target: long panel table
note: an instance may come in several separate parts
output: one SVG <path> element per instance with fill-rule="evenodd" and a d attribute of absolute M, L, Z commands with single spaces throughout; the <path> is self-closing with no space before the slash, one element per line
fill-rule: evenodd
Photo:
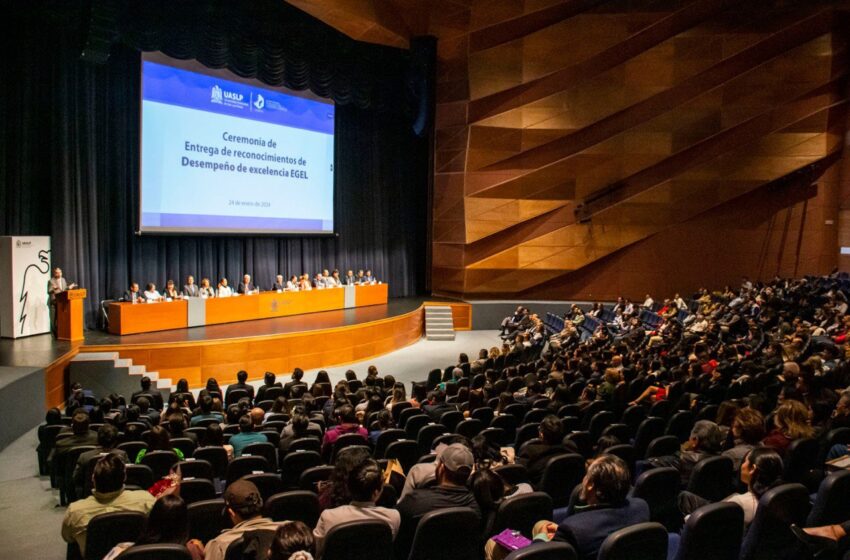
<path fill-rule="evenodd" d="M 386 304 L 388 297 L 388 284 L 376 284 L 312 290 L 304 292 L 262 292 L 255 294 L 211 299 L 191 298 L 165 302 L 138 304 L 123 302 L 110 303 L 108 311 L 110 333 L 121 335 L 270 318 L 372 305 Z"/>

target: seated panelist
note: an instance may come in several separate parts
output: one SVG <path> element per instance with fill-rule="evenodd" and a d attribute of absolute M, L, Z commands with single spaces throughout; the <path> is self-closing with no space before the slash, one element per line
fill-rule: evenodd
<path fill-rule="evenodd" d="M 194 277 L 191 275 L 189 275 L 183 288 L 183 295 L 186 297 L 200 297 L 200 289 L 196 283 L 195 285 Z"/>
<path fill-rule="evenodd" d="M 339 275 L 339 271 L 335 269 L 330 276 L 326 279 L 326 283 L 328 287 L 337 287 L 342 286 L 342 282 Z"/>
<path fill-rule="evenodd" d="M 166 283 L 166 287 L 164 291 L 164 297 L 172 299 L 172 300 L 179 299 L 181 296 L 180 292 L 177 290 L 175 284 L 173 280 L 169 279 Z"/>
<path fill-rule="evenodd" d="M 366 283 L 364 271 L 360 269 L 357 274 L 355 283 L 359 285 L 365 284 Z"/>
<path fill-rule="evenodd" d="M 124 293 L 122 297 L 123 300 L 129 302 L 138 302 L 145 301 L 145 297 L 140 291 L 139 284 L 136 282 L 131 282 L 130 286 Z"/>
<path fill-rule="evenodd" d="M 210 282 L 208 278 L 202 278 L 199 293 L 199 297 L 204 298 L 211 298 L 215 297 L 215 290 L 211 287 Z"/>
<path fill-rule="evenodd" d="M 250 294 L 258 291 L 254 285 L 251 281 L 251 276 L 246 273 L 243 277 L 242 281 L 237 287 L 237 293 L 242 294 Z"/>
<path fill-rule="evenodd" d="M 314 278 L 313 281 L 313 287 L 317 289 L 324 289 L 326 286 L 325 281 L 321 274 L 322 273 L 317 273 Z"/>
<path fill-rule="evenodd" d="M 219 283 L 217 289 L 216 293 L 216 297 L 229 297 L 233 296 L 233 292 L 232 288 L 228 286 L 228 282 L 226 278 L 222 278 Z"/>
<path fill-rule="evenodd" d="M 286 284 L 284 284 L 284 280 L 282 275 L 278 274 L 275 278 L 275 282 L 272 285 L 272 290 L 278 292 L 284 291 L 286 288 Z"/>
<path fill-rule="evenodd" d="M 310 279 L 308 274 L 305 273 L 301 276 L 299 288 L 302 291 L 309 291 L 313 289 L 311 284 Z"/>
<path fill-rule="evenodd" d="M 357 279 L 352 270 L 348 270 L 346 275 L 344 279 L 344 284 L 347 286 L 352 286 L 356 284 L 357 283 Z"/>
<path fill-rule="evenodd" d="M 154 283 L 149 283 L 146 285 L 146 289 L 144 293 L 144 298 L 149 301 L 159 301 L 162 299 L 162 295 L 158 292 Z"/>
<path fill-rule="evenodd" d="M 377 282 L 377 280 L 373 275 L 371 270 L 367 269 L 365 274 L 364 277 L 364 283 L 369 284 L 373 284 Z"/>
<path fill-rule="evenodd" d="M 285 285 L 285 291 L 299 291 L 299 286 L 300 282 L 298 276 L 292 275 Z"/>

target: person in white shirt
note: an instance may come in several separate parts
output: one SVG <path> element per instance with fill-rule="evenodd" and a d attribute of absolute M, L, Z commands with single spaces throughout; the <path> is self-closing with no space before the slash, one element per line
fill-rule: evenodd
<path fill-rule="evenodd" d="M 316 544 L 317 557 L 321 557 L 326 535 L 332 528 L 343 523 L 362 520 L 379 521 L 387 524 L 391 530 L 394 540 L 398 532 L 401 521 L 399 510 L 376 506 L 375 503 L 380 495 L 383 487 L 383 473 L 375 460 L 368 459 L 352 472 L 348 480 L 348 489 L 351 496 L 350 504 L 324 510 L 313 532 Z"/>
<path fill-rule="evenodd" d="M 162 299 L 162 295 L 157 291 L 154 283 L 148 283 L 145 290 L 144 295 L 145 299 L 149 301 L 159 301 Z"/>
<path fill-rule="evenodd" d="M 215 297 L 215 290 L 211 287 L 210 282 L 208 278 L 203 278 L 201 281 L 199 293 L 199 297 L 206 299 Z"/>
<path fill-rule="evenodd" d="M 321 274 L 322 273 L 317 273 L 314 278 L 313 281 L 313 287 L 317 289 L 324 289 L 326 286 L 324 279 Z"/>
<path fill-rule="evenodd" d="M 683 311 L 688 309 L 688 307 L 686 303 L 682 297 L 681 298 L 680 294 L 676 293 L 673 300 L 678 309 L 678 310 Z"/>
<path fill-rule="evenodd" d="M 649 294 L 647 294 L 644 303 L 643 301 L 642 307 L 649 309 L 651 309 L 654 304 L 654 300 L 653 299 Z"/>
<path fill-rule="evenodd" d="M 233 290 L 228 285 L 227 278 L 222 278 L 218 286 L 216 296 L 219 297 L 229 297 L 233 295 Z"/>
<path fill-rule="evenodd" d="M 331 276 L 327 277 L 326 282 L 327 287 L 337 287 L 342 286 L 342 282 L 339 275 L 339 271 L 335 269 L 332 273 Z"/>
<path fill-rule="evenodd" d="M 296 275 L 292 275 L 285 285 L 285 291 L 299 291 L 299 280 Z"/>

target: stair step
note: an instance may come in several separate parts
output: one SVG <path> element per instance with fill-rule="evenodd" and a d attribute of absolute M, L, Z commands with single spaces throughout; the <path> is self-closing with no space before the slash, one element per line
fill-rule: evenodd
<path fill-rule="evenodd" d="M 453 332 L 448 334 L 430 334 L 426 336 L 426 340 L 443 341 L 451 341 L 455 340 L 455 335 Z"/>
<path fill-rule="evenodd" d="M 79 353 L 71 360 L 76 362 L 87 361 L 113 361 L 119 359 L 119 354 L 116 352 L 93 352 L 91 353 Z"/>

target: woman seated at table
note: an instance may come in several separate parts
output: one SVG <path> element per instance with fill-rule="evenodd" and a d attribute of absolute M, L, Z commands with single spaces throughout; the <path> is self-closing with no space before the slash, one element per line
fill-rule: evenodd
<path fill-rule="evenodd" d="M 221 298 L 222 297 L 231 297 L 233 294 L 233 290 L 228 285 L 227 278 L 222 278 L 218 285 L 216 296 Z"/>
<path fill-rule="evenodd" d="M 176 290 L 175 284 L 173 280 L 169 279 L 166 284 L 166 287 L 164 293 L 164 297 L 172 299 L 172 300 L 180 298 L 180 293 Z"/>
<path fill-rule="evenodd" d="M 286 282 L 285 291 L 299 291 L 299 285 L 300 283 L 298 278 L 296 275 L 292 275 L 287 283 Z"/>
<path fill-rule="evenodd" d="M 211 298 L 215 297 L 215 291 L 211 288 L 209 278 L 202 278 L 200 286 L 200 298 Z"/>
<path fill-rule="evenodd" d="M 154 283 L 149 283 L 146 285 L 146 289 L 144 293 L 144 298 L 149 301 L 159 301 L 162 299 L 162 295 L 157 291 Z"/>
<path fill-rule="evenodd" d="M 300 291 L 308 291 L 312 290 L 312 287 L 309 275 L 305 273 L 301 277 L 300 283 L 299 287 Z"/>

